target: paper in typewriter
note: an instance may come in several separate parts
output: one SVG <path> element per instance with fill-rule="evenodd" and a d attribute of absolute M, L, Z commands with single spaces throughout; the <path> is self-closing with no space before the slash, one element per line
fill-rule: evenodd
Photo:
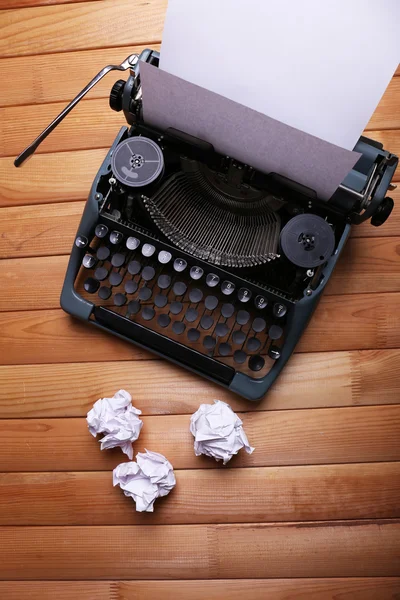
<path fill-rule="evenodd" d="M 263 172 L 280 174 L 315 191 L 321 200 L 328 200 L 357 161 L 360 155 L 334 145 L 275 120 L 254 110 L 162 70 L 147 63 L 140 63 L 140 69 L 143 99 L 143 116 L 145 122 L 162 130 L 174 128 L 211 143 L 217 152 L 234 158 Z"/>
<path fill-rule="evenodd" d="M 162 45 L 160 65 L 163 70 L 245 105 L 282 122 L 349 150 L 353 148 L 375 109 L 399 62 L 400 56 L 400 0 L 169 0 Z"/>

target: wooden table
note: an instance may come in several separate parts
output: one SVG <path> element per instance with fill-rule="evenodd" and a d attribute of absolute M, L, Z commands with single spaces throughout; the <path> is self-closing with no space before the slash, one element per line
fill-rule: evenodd
<path fill-rule="evenodd" d="M 128 0 L 79 2 L 56 0 L 0 0 L 0 229 L 1 276 L 0 295 L 0 471 L 0 599 L 5 600 L 109 600 L 334 599 L 383 600 L 400 595 L 400 217 L 400 191 L 392 193 L 398 205 L 389 221 L 379 229 L 366 224 L 355 228 L 344 255 L 313 320 L 285 372 L 264 401 L 251 405 L 214 385 L 70 318 L 59 308 L 59 295 L 71 245 L 91 182 L 124 117 L 108 109 L 108 93 L 116 77 L 110 76 L 73 112 L 23 169 L 13 169 L 12 160 L 105 63 L 118 62 L 144 47 L 159 48 L 166 0 Z M 144 415 L 144 429 L 134 451 L 149 448 L 166 454 L 176 469 L 177 487 L 169 497 L 157 503 L 155 514 L 137 514 L 131 501 L 112 486 L 111 469 L 124 459 L 120 451 L 102 452 L 86 429 L 85 414 L 99 397 L 112 395 L 118 388 L 127 388 Z M 242 416 L 249 439 L 257 450 L 250 456 L 242 453 L 226 468 L 194 456 L 188 416 L 202 403 L 216 398 L 228 401 Z M 386 148 L 400 155 L 400 77 L 395 76 L 368 126 L 368 135 L 383 142 Z"/>

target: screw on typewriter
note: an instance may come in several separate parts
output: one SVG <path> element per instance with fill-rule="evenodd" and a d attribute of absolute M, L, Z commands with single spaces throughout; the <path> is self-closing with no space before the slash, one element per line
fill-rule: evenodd
<path fill-rule="evenodd" d="M 94 180 L 74 242 L 61 295 L 61 306 L 69 313 L 150 350 L 208 378 L 251 400 L 260 399 L 270 387 L 290 356 L 315 308 L 339 258 L 352 226 L 368 219 L 377 227 L 386 221 L 393 207 L 393 200 L 386 197 L 398 160 L 377 142 L 361 137 L 355 148 L 363 156 L 327 203 L 320 201 L 314 192 L 279 175 L 263 173 L 230 157 L 219 155 L 209 143 L 177 130 L 158 130 L 144 122 L 140 69 L 140 60 L 158 67 L 159 53 L 146 49 L 140 56 L 131 55 L 122 64 L 105 67 L 15 161 L 16 166 L 22 164 L 90 89 L 110 70 L 130 70 L 127 81 L 120 79 L 113 86 L 110 95 L 110 107 L 117 112 L 122 111 L 128 124 L 120 130 Z"/>

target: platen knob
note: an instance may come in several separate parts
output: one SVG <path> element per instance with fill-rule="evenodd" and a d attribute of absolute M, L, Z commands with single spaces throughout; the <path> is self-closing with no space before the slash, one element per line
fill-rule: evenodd
<path fill-rule="evenodd" d="M 113 86 L 110 93 L 109 104 L 111 109 L 117 112 L 122 111 L 122 98 L 125 85 L 126 82 L 123 80 L 117 80 Z"/>

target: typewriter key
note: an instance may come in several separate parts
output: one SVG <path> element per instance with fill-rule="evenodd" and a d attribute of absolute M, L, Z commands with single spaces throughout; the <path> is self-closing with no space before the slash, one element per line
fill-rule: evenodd
<path fill-rule="evenodd" d="M 204 272 L 202 268 L 198 266 L 193 266 L 190 270 L 190 276 L 192 279 L 197 280 L 201 278 Z"/>
<path fill-rule="evenodd" d="M 169 316 L 166 314 L 160 314 L 157 321 L 159 325 L 163 328 L 166 328 L 169 324 L 171 320 Z"/>
<path fill-rule="evenodd" d="M 183 282 L 179 282 L 179 281 L 175 283 L 173 287 L 173 291 L 176 296 L 181 296 L 185 294 L 187 287 L 185 283 Z"/>
<path fill-rule="evenodd" d="M 175 271 L 180 272 L 184 271 L 187 266 L 187 264 L 186 260 L 180 258 L 176 258 L 174 262 L 173 267 Z"/>
<path fill-rule="evenodd" d="M 149 288 L 145 286 L 144 286 L 139 290 L 139 294 L 138 295 L 140 300 L 146 301 L 150 298 L 152 294 L 152 290 Z"/>
<path fill-rule="evenodd" d="M 250 318 L 250 314 L 247 311 L 243 310 L 239 310 L 236 316 L 236 320 L 239 325 L 246 325 Z"/>
<path fill-rule="evenodd" d="M 274 360 L 276 360 L 280 358 L 281 353 L 280 349 L 274 346 L 271 346 L 268 352 L 269 357 L 273 359 Z"/>
<path fill-rule="evenodd" d="M 193 328 L 192 328 L 188 331 L 187 335 L 189 340 L 193 342 L 199 341 L 198 340 L 200 336 L 200 332 L 197 329 Z"/>
<path fill-rule="evenodd" d="M 198 311 L 193 308 L 189 308 L 186 312 L 185 317 L 188 322 L 193 322 L 197 319 L 198 315 Z"/>
<path fill-rule="evenodd" d="M 205 315 L 201 318 L 200 323 L 202 329 L 207 330 L 211 328 L 214 322 L 213 318 L 212 317 L 208 315 Z"/>
<path fill-rule="evenodd" d="M 156 249 L 155 248 L 152 244 L 145 243 L 142 248 L 142 254 L 147 257 L 151 257 L 154 253 Z"/>
<path fill-rule="evenodd" d="M 241 350 L 236 350 L 234 353 L 234 361 L 239 364 L 243 364 L 246 360 L 247 356 L 245 352 Z"/>
<path fill-rule="evenodd" d="M 142 308 L 142 316 L 144 320 L 148 321 L 152 319 L 155 315 L 155 312 L 153 308 L 146 306 Z"/>
<path fill-rule="evenodd" d="M 117 245 L 118 244 L 122 241 L 123 238 L 123 234 L 121 232 L 117 231 L 112 231 L 110 234 L 110 241 L 113 245 Z"/>
<path fill-rule="evenodd" d="M 117 293 L 114 297 L 114 302 L 115 306 L 122 306 L 126 303 L 127 299 L 125 295 L 121 293 Z"/>
<path fill-rule="evenodd" d="M 83 259 L 82 261 L 82 265 L 86 268 L 88 269 L 92 269 L 96 263 L 96 258 L 89 254 L 86 254 Z"/>
<path fill-rule="evenodd" d="M 235 289 L 235 284 L 229 281 L 224 281 L 221 286 L 221 290 L 223 294 L 228 295 L 232 294 Z"/>
<path fill-rule="evenodd" d="M 112 157 L 112 170 L 116 178 L 121 183 L 131 187 L 138 187 L 145 186 L 153 182 L 162 174 L 164 167 L 164 161 L 162 152 L 159 146 L 150 139 L 143 136 L 134 136 L 125 139 L 118 145 Z"/>
<path fill-rule="evenodd" d="M 284 316 L 286 314 L 287 310 L 286 306 L 283 304 L 279 303 L 275 303 L 273 307 L 273 315 L 278 318 L 280 318 Z"/>
<path fill-rule="evenodd" d="M 132 294 L 136 292 L 138 287 L 138 285 L 136 282 L 132 280 L 128 280 L 125 284 L 125 292 L 128 294 Z"/>
<path fill-rule="evenodd" d="M 131 275 L 135 275 L 139 273 L 141 269 L 141 265 L 139 261 L 133 260 L 128 265 L 128 271 Z"/>
<path fill-rule="evenodd" d="M 85 291 L 91 294 L 95 293 L 98 289 L 100 284 L 99 283 L 96 279 L 90 277 L 86 279 L 84 283 L 84 287 Z"/>
<path fill-rule="evenodd" d="M 195 303 L 197 303 L 201 301 L 203 297 L 203 294 L 201 290 L 197 288 L 195 288 L 190 291 L 189 296 L 190 302 Z"/>
<path fill-rule="evenodd" d="M 209 335 L 207 336 L 205 336 L 203 342 L 204 347 L 208 350 L 213 350 L 216 344 L 216 339 Z"/>
<path fill-rule="evenodd" d="M 160 251 L 158 255 L 158 259 L 161 264 L 166 264 L 171 260 L 172 256 L 170 252 L 162 250 L 163 251 Z"/>
<path fill-rule="evenodd" d="M 251 370 L 256 372 L 257 371 L 261 370 L 264 366 L 265 362 L 264 358 L 259 355 L 254 355 L 249 358 L 249 360 L 248 365 Z"/>
<path fill-rule="evenodd" d="M 234 343 L 240 345 L 245 341 L 246 337 L 245 333 L 243 331 L 239 330 L 238 330 L 233 333 L 232 338 Z"/>
<path fill-rule="evenodd" d="M 213 287 L 217 286 L 220 280 L 219 276 L 215 274 L 211 273 L 209 273 L 206 278 L 206 283 L 209 287 Z"/>
<path fill-rule="evenodd" d="M 106 286 L 101 286 L 98 292 L 98 296 L 103 300 L 107 300 L 111 295 L 112 291 L 110 287 Z"/>
<path fill-rule="evenodd" d="M 231 352 L 231 346 L 227 343 L 221 343 L 218 350 L 220 355 L 223 356 L 228 356 Z"/>
<path fill-rule="evenodd" d="M 254 337 L 253 337 L 249 339 L 247 343 L 247 347 L 248 351 L 253 352 L 258 351 L 259 347 L 260 349 L 261 344 L 260 340 Z"/>
<path fill-rule="evenodd" d="M 129 302 L 127 308 L 127 313 L 129 314 L 133 314 L 133 315 L 138 313 L 140 309 L 140 304 L 138 301 L 134 300 Z"/>
<path fill-rule="evenodd" d="M 94 274 L 95 278 L 99 281 L 103 281 L 108 275 L 108 270 L 104 267 L 100 267 L 96 269 Z"/>
<path fill-rule="evenodd" d="M 162 289 L 164 289 L 168 288 L 171 282 L 171 277 L 165 274 L 161 274 L 163 275 L 160 275 L 157 282 L 159 287 Z"/>
<path fill-rule="evenodd" d="M 259 317 L 256 317 L 253 321 L 252 325 L 252 329 L 256 332 L 258 333 L 263 331 L 266 327 L 266 321 L 263 319 Z"/>
<path fill-rule="evenodd" d="M 162 294 L 157 294 L 154 301 L 155 305 L 159 308 L 161 308 L 165 307 L 168 301 L 168 297 Z"/>
<path fill-rule="evenodd" d="M 282 328 L 280 326 L 276 325 L 271 325 L 268 332 L 269 337 L 273 340 L 277 340 L 278 339 L 282 336 L 283 332 Z"/>
<path fill-rule="evenodd" d="M 255 304 L 256 308 L 260 309 L 264 309 L 268 304 L 268 302 L 266 298 L 264 296 L 258 295 L 255 299 Z"/>
<path fill-rule="evenodd" d="M 142 278 L 146 281 L 150 281 L 155 275 L 155 270 L 153 267 L 149 266 L 145 266 L 142 272 Z"/>
<path fill-rule="evenodd" d="M 212 295 L 205 297 L 205 306 L 207 310 L 213 310 L 217 307 L 218 303 L 218 298 L 215 296 L 210 296 Z"/>
<path fill-rule="evenodd" d="M 140 241 L 136 238 L 132 236 L 128 238 L 126 242 L 126 246 L 128 249 L 133 251 L 134 250 L 139 247 L 140 243 Z"/>
<path fill-rule="evenodd" d="M 115 286 L 117 286 L 121 284 L 122 280 L 122 275 L 118 272 L 114 271 L 110 273 L 109 280 L 110 285 Z"/>
<path fill-rule="evenodd" d="M 225 337 L 229 330 L 226 324 L 224 323 L 218 323 L 215 329 L 215 334 L 219 337 Z"/>
<path fill-rule="evenodd" d="M 95 235 L 99 238 L 103 238 L 107 235 L 108 231 L 108 227 L 106 225 L 102 224 L 98 224 L 95 229 Z"/>
<path fill-rule="evenodd" d="M 184 323 L 179 321 L 173 323 L 172 328 L 173 332 L 178 335 L 183 333 L 186 327 Z"/>
<path fill-rule="evenodd" d="M 228 318 L 232 316 L 235 310 L 233 304 L 229 303 L 225 303 L 227 304 L 223 304 L 221 308 L 221 313 L 223 317 Z"/>
<path fill-rule="evenodd" d="M 250 291 L 251 290 L 249 290 L 245 288 L 240 288 L 238 292 L 238 300 L 244 303 L 249 301 L 252 295 Z"/>
<path fill-rule="evenodd" d="M 84 248 L 88 243 L 88 239 L 84 236 L 78 235 L 75 240 L 75 245 L 79 248 Z"/>
<path fill-rule="evenodd" d="M 179 314 L 182 310 L 183 309 L 183 305 L 182 303 L 177 301 L 173 301 L 170 306 L 170 312 L 175 315 Z"/>
<path fill-rule="evenodd" d="M 118 268 L 120 267 L 124 264 L 125 260 L 125 256 L 121 253 L 117 253 L 113 255 L 111 259 L 111 263 L 114 267 Z"/>
<path fill-rule="evenodd" d="M 97 251 L 96 255 L 99 260 L 104 261 L 102 260 L 107 260 L 110 254 L 110 249 L 104 246 L 100 246 Z"/>

